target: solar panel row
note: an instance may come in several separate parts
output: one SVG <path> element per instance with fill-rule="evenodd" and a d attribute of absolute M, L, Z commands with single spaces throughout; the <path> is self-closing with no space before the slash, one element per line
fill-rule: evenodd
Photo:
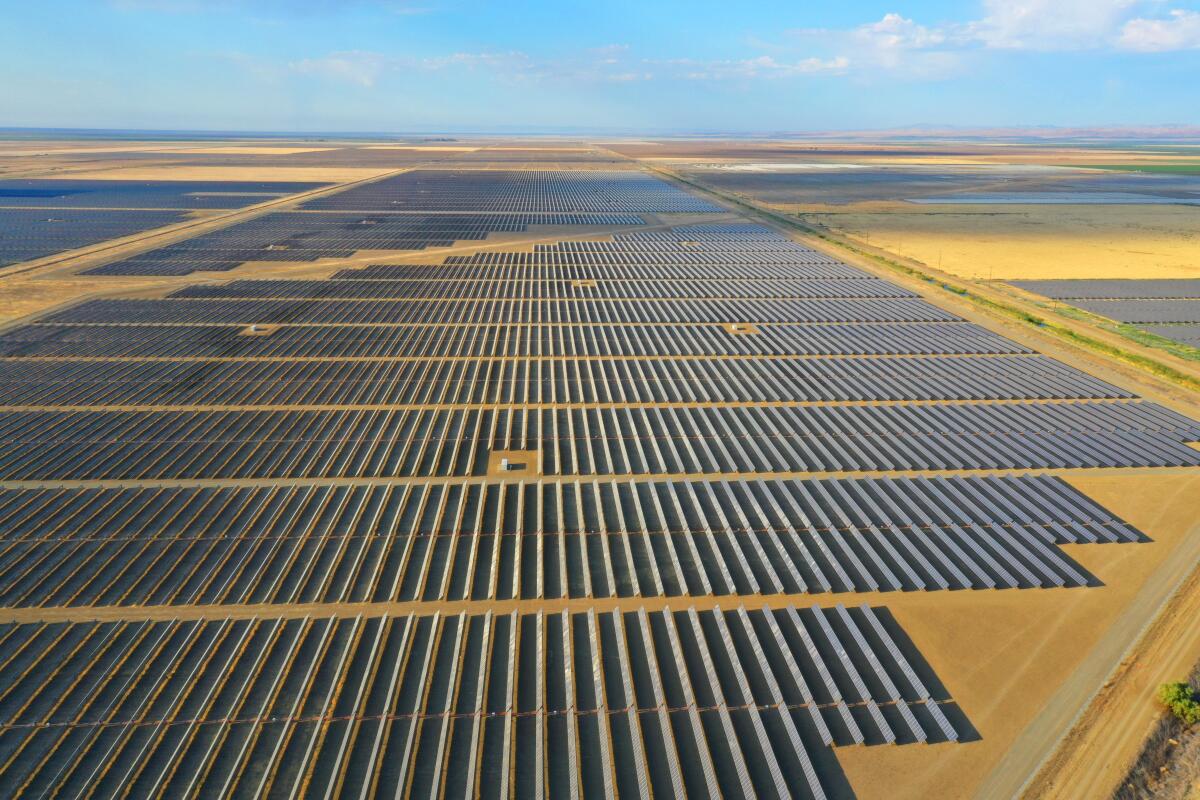
<path fill-rule="evenodd" d="M 1136 542 L 1140 535 L 1057 478 L 983 478 L 688 481 L 637 483 L 532 481 L 508 484 L 337 486 L 8 490 L 0 493 L 0 568 L 7 576 L 0 598 L 6 607 L 371 602 L 896 591 L 1088 585 L 1087 571 L 1057 550 L 1056 543 Z"/>
<path fill-rule="evenodd" d="M 102 479 L 478 476 L 487 474 L 491 451 L 535 451 L 544 475 L 613 475 L 1056 468 L 1197 465 L 1200 454 L 1185 443 L 1200 440 L 1200 424 L 1150 404 L 1121 402 L 1074 402 L 1049 404 L 896 405 L 871 406 L 623 408 L 528 410 L 148 411 L 10 411 L 0 413 L 0 480 Z"/>
<path fill-rule="evenodd" d="M 1145 280 L 1054 280 L 1013 282 L 1020 288 L 1055 299 L 1067 301 L 1072 305 L 1119 322 L 1134 324 L 1151 333 L 1186 345 L 1195 346 L 1200 339 L 1200 279 L 1149 279 Z"/>
<path fill-rule="evenodd" d="M 884 281 L 867 279 L 848 281 L 814 280 L 785 280 L 763 281 L 708 280 L 701 284 L 683 279 L 574 281 L 568 280 L 455 280 L 439 279 L 373 280 L 332 280 L 240 280 L 214 285 L 194 285 L 177 290 L 170 297 L 185 298 L 273 298 L 433 300 L 492 299 L 641 299 L 856 298 L 913 297 L 912 293 Z"/>
<path fill-rule="evenodd" d="M 730 356 L 787 356 L 938 354 L 1026 354 L 1030 350 L 980 327 L 962 322 L 936 323 L 869 323 L 832 325 L 776 324 L 759 326 L 754 336 L 738 335 L 719 325 L 676 324 L 635 326 L 599 324 L 566 326 L 513 324 L 436 326 L 404 325 L 282 325 L 260 335 L 248 336 L 244 325 L 130 324 L 34 324 L 0 332 L 0 357 L 277 358 L 374 358 L 511 356 L 515 357 Z"/>
<path fill-rule="evenodd" d="M 872 608 L 776 610 L 448 615 L 3 626 L 0 632 L 8 656 L 0 667 L 0 792 L 33 795 L 82 792 L 144 796 L 442 796 L 628 796 L 645 789 L 659 796 L 707 795 L 825 797 L 814 763 L 828 744 L 955 740 L 957 710 L 936 683 L 932 689 L 918 676 L 919 657 L 891 634 L 891 617 Z"/>
<path fill-rule="evenodd" d="M 957 322 L 957 317 L 918 298 L 852 299 L 682 300 L 668 303 L 644 300 L 471 300 L 451 304 L 405 303 L 377 300 L 314 300 L 298 298 L 289 300 L 221 299 L 130 299 L 94 300 L 45 316 L 42 321 L 63 323 L 348 324 L 457 324 L 618 323 L 831 322 Z"/>
<path fill-rule="evenodd" d="M 799 359 L 675 360 L 644 359 L 596 360 L 552 360 L 274 361 L 0 361 L 0 406 L 249 405 L 278 406 L 447 405 L 622 404 L 973 399 L 1047 399 L 1132 397 L 1129 393 L 1042 356 L 980 358 Z"/>

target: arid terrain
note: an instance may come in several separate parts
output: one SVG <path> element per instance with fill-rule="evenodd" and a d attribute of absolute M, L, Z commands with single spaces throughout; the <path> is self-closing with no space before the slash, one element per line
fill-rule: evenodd
<path fill-rule="evenodd" d="M 297 750 L 301 731 L 321 744 L 324 762 L 304 774 L 333 788 L 348 767 L 329 754 L 346 718 L 362 750 L 368 722 L 420 720 L 421 753 L 449 753 L 448 765 L 479 738 L 484 777 L 499 775 L 520 794 L 532 781 L 566 781 L 562 741 L 574 748 L 614 742 L 616 762 L 647 760 L 656 788 L 706 780 L 685 763 L 683 778 L 658 764 L 686 729 L 712 743 L 718 770 L 745 762 L 742 787 L 769 783 L 772 748 L 803 739 L 829 797 L 885 798 L 1107 797 L 1117 788 L 1161 712 L 1152 695 L 1159 683 L 1184 677 L 1200 661 L 1200 468 L 1188 458 L 1197 447 L 1200 360 L 1128 338 L 1115 324 L 1055 315 L 1053 325 L 1033 323 L 1052 303 L 1007 285 L 1010 280 L 1200 278 L 1200 153 L 1194 147 L 989 144 L 434 138 L 0 142 L 0 182 L 34 223 L 76 212 L 87 195 L 53 194 L 51 182 L 126 182 L 147 187 L 114 213 L 163 212 L 138 229 L 0 265 L 0 416 L 30 415 L 0 456 L 0 490 L 13 521 L 34 491 L 448 491 L 416 503 L 409 544 L 383 530 L 384 503 L 338 496 L 286 529 L 284 505 L 261 502 L 280 542 L 298 542 L 284 558 L 241 554 L 239 541 L 260 535 L 187 530 L 214 549 L 138 554 L 136 578 L 115 571 L 123 559 L 99 536 L 96 569 L 62 572 L 75 601 L 46 589 L 37 566 L 51 554 L 6 551 L 27 595 L 0 605 L 0 666 L 14 653 L 20 624 L 443 616 L 383 645 L 420 650 L 438 677 L 431 689 L 397 681 L 377 720 L 350 703 L 368 672 L 329 676 L 313 662 L 281 724 L 274 760 L 285 747 L 298 764 L 312 753 Z M 901 699 L 864 657 L 857 664 L 870 690 L 850 710 L 833 700 L 790 697 L 769 705 L 763 674 L 785 674 L 785 657 L 738 663 L 773 622 L 737 627 L 715 670 L 716 697 L 659 675 L 616 644 L 624 631 L 662 661 L 675 631 L 658 612 L 724 609 L 694 629 L 714 634 L 743 607 L 888 609 L 883 619 L 934 695 Z M 636 496 L 594 507 L 561 499 L 594 486 L 749 485 L 883 479 L 927 487 L 932 479 L 1053 482 L 1059 488 L 1019 509 L 955 497 L 881 511 L 822 487 L 808 518 L 761 499 L 696 500 L 676 507 Z M 34 429 L 34 414 L 432 415 L 397 429 L 263 434 L 225 450 L 226 463 L 138 449 L 222 441 L 220 428 L 158 433 Z M 891 433 L 882 422 L 861 439 L 833 430 L 781 433 L 753 420 L 735 433 L 675 422 L 733 414 L 961 413 L 906 447 L 922 454 L 867 458 Z M 852 530 L 857 555 L 847 545 L 845 587 L 771 587 L 768 548 L 790 536 L 823 543 Z M 947 573 L 978 564 L 974 588 L 867 587 L 857 575 L 899 573 L 910 531 L 952 533 Z M 541 672 L 546 662 L 601 643 L 604 689 L 584 708 L 568 697 L 592 681 L 576 664 L 575 684 Z M 508 630 L 523 669 L 530 651 L 542 660 L 484 707 L 482 687 L 508 678 L 478 630 L 494 621 Z M 32 546 L 55 546 L 94 536 L 74 515 L 102 514 L 108 500 L 11 534 Z M 165 602 L 157 582 L 192 587 L 202 563 L 231 571 L 220 599 Z M 509 499 L 493 506 L 459 499 L 474 490 L 560 492 L 544 518 Z M 495 557 L 489 590 L 463 588 L 484 572 L 475 550 L 461 556 L 458 541 L 535 539 Z M 324 634 L 286 654 L 367 652 L 363 629 Z M 774 714 L 818 710 L 835 729 L 827 749 L 808 727 L 791 740 Z M 1029 415 L 1070 409 L 1079 419 L 1023 426 L 967 418 L 993 407 Z M 930 730 L 944 705 L 958 741 L 885 733 L 905 730 L 904 701 L 923 710 L 912 730 Z M 1103 438 L 1120 424 L 1086 414 L 1154 407 L 1154 425 Z M 736 545 L 695 509 L 730 508 L 742 516 Z M 648 564 L 673 564 L 682 586 L 652 591 Z M 977 576 L 1057 575 L 1061 586 L 1021 577 L 1010 588 L 985 588 Z M 945 461 L 941 443 L 962 433 L 977 460 Z M 610 557 L 608 594 L 576 574 Z M 611 554 L 608 535 L 648 540 L 636 557 Z M 234 502 L 201 510 L 195 519 L 234 526 Z M 1040 461 L 1022 449 L 1051 434 L 1060 450 Z M 130 466 L 106 471 L 91 464 L 89 445 Z M 837 720 L 850 713 L 869 735 L 861 744 Z M 1090 543 L 1079 531 L 1119 531 L 1128 538 Z M 361 538 L 332 528 L 344 506 Z M 366 581 L 366 564 L 377 563 L 369 592 L 333 588 Z M 172 706 L 163 728 L 182 725 L 188 705 Z M 825 463 L 795 460 L 799 447 L 823 452 Z M 970 543 L 1024 539 L 981 554 Z M 168 361 L 175 374 L 129 377 Z M 375 453 L 391 435 L 404 457 Z M 927 372 L 886 372 L 904 358 Z M 717 684 L 738 677 L 744 702 Z M 728 590 L 691 591 L 712 577 Z M 386 674 L 371 650 L 369 679 Z M 912 338 L 874 328 L 909 325 Z M 613 730 L 586 727 L 596 717 L 612 720 Z M 396 568 L 392 595 L 379 576 Z M 454 316 L 478 302 L 478 317 Z"/>

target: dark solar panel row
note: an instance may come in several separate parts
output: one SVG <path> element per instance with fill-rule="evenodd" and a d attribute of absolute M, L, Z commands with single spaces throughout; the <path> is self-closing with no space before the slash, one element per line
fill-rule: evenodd
<path fill-rule="evenodd" d="M 573 225 L 618 226 L 643 224 L 636 214 L 605 213 L 499 214 L 459 214 L 451 215 L 276 212 L 265 215 L 139 255 L 88 270 L 88 275 L 181 275 L 200 270 L 222 271 L 249 261 L 314 261 L 321 258 L 348 257 L 358 250 L 414 250 L 451 245 L 460 240 L 479 241 L 493 233 L 524 232 L 531 225 Z"/>
<path fill-rule="evenodd" d="M 0 179 L 0 206 L 90 208 L 235 209 L 319 188 L 329 184 L 309 182 L 231 181 L 159 181 L 48 179 Z"/>
<path fill-rule="evenodd" d="M 829 746 L 958 740 L 961 713 L 885 609 L 837 608 L 606 613 L 504 614 L 5 625 L 0 637 L 10 655 L 1 666 L 0 747 L 11 756 L 0 764 L 0 790 L 7 795 L 194 796 L 517 796 L 635 796 L 643 790 L 658 796 L 826 796 L 816 764 L 830 757 Z"/>
<path fill-rule="evenodd" d="M 380 264 L 340 270 L 333 275 L 333 279 L 350 280 L 439 279 L 522 280 L 649 280 L 672 279 L 711 280 L 876 280 L 873 276 L 847 266 L 803 263 L 798 260 L 787 264 L 745 263 L 740 259 L 719 259 L 709 263 L 680 263 L 649 256 L 629 258 L 583 258 L 573 254 L 565 257 L 543 258 L 537 254 L 488 251 L 468 257 L 449 256 L 443 264 Z"/>
<path fill-rule="evenodd" d="M 717 212 L 723 209 L 687 193 L 664 181 L 638 171 L 450 170 L 415 170 L 309 201 L 301 207 L 308 209 L 372 211 L 391 210 L 501 212 L 618 212 L 641 213 L 687 212 Z"/>
<path fill-rule="evenodd" d="M 0 266 L 31 260 L 184 221 L 189 217 L 186 212 L 172 211 L 140 211 L 12 209 L 0 208 Z"/>
<path fill-rule="evenodd" d="M 1200 345 L 1200 323 L 1194 324 L 1180 323 L 1182 324 L 1152 325 L 1140 325 L 1143 329 L 1151 333 L 1185 344 L 1196 346 Z"/>
<path fill-rule="evenodd" d="M 914 297 L 913 293 L 880 279 L 849 281 L 802 280 L 752 281 L 692 280 L 638 280 L 608 279 L 591 282 L 560 280 L 465 279 L 459 280 L 278 280 L 238 280 L 220 284 L 193 285 L 173 292 L 170 296 L 184 298 L 301 298 L 388 299 L 421 301 L 428 299 L 602 299 L 851 298 Z"/>
<path fill-rule="evenodd" d="M 1057 299 L 1160 299 L 1181 298 L 1200 299 L 1200 279 L 1093 279 L 1089 280 L 1062 280 L 1012 281 L 1014 285 L 1034 293 Z"/>
<path fill-rule="evenodd" d="M 1185 444 L 1200 439 L 1200 424 L 1162 408 L 1146 403 L 1075 402 L 1059 404 L 857 406 L 519 410 L 265 411 L 16 411 L 0 413 L 0 476 L 3 480 L 452 476 L 485 475 L 492 451 L 532 451 L 544 475 L 606 475 L 1057 468 L 1200 465 L 1200 453 Z"/>
<path fill-rule="evenodd" d="M 936 323 L 874 323 L 827 325 L 777 324 L 760 326 L 754 335 L 739 335 L 720 325 L 558 325 L 356 326 L 286 325 L 251 336 L 242 325 L 78 325 L 34 324 L 0 332 L 0 357 L 103 357 L 214 358 L 257 357 L 284 358 L 412 357 L 677 356 L 928 354 L 1024 354 L 1032 351 L 976 325 L 963 322 Z"/>
<path fill-rule="evenodd" d="M 1094 299 L 1072 300 L 1071 304 L 1088 311 L 1117 321 L 1129 323 L 1200 323 L 1200 300 L 1176 299 L 1153 300 L 1133 299 L 1116 299 L 1112 300 Z"/>
<path fill-rule="evenodd" d="M 1200 341 L 1200 279 L 1097 280 L 1053 280 L 1012 282 L 1028 291 L 1066 302 L 1099 315 L 1121 322 L 1136 324 L 1144 330 L 1185 345 L 1196 346 Z"/>
<path fill-rule="evenodd" d="M 649 360 L 517 360 L 513 359 L 374 361 L 70 361 L 0 360 L 0 406 L 211 406 L 321 406 L 515 404 L 633 404 L 753 402 L 1132 398 L 1131 394 L 1042 355 L 971 358 L 797 359 Z"/>
<path fill-rule="evenodd" d="M 749 323 L 828 322 L 886 322 L 957 321 L 958 317 L 915 297 L 891 299 L 735 300 L 685 300 L 665 302 L 642 300 L 480 300 L 441 304 L 362 300 L 224 300 L 152 299 L 94 300 L 45 316 L 44 321 L 66 323 L 386 324 L 575 323 L 696 323 L 736 321 Z"/>
<path fill-rule="evenodd" d="M 8 575 L 0 599 L 8 607 L 472 600 L 942 590 L 1088 585 L 1088 574 L 1054 545 L 1140 541 L 1140 534 L 1058 478 L 856 479 L 625 483 L 528 483 L 330 487 L 92 489 L 0 491 L 0 568 Z"/>

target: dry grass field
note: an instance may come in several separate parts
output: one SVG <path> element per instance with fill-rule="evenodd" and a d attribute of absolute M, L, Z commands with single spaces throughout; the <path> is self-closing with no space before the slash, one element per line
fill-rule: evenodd
<path fill-rule="evenodd" d="M 1000 205 L 944 206 L 891 203 L 815 212 L 801 206 L 779 205 L 780 209 L 802 213 L 806 219 L 884 249 L 967 279 L 1011 280 L 1107 278 L 1200 278 L 1200 208 L 1169 205 Z"/>

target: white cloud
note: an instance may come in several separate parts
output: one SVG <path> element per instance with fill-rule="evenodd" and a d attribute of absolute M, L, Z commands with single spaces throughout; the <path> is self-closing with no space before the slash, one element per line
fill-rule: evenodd
<path fill-rule="evenodd" d="M 876 47 L 894 50 L 922 49 L 941 46 L 947 42 L 947 34 L 944 30 L 923 26 L 896 13 L 887 13 L 880 21 L 863 25 L 854 30 L 854 35 L 861 40 L 870 42 Z"/>
<path fill-rule="evenodd" d="M 790 37 L 807 49 L 818 49 L 827 54 L 825 63 L 838 63 L 836 71 L 868 76 L 884 73 L 909 77 L 930 78 L 945 77 L 962 69 L 958 50 L 963 46 L 959 30 L 945 26 L 926 26 L 898 13 L 887 13 L 879 20 L 848 29 L 802 29 L 789 32 Z"/>
<path fill-rule="evenodd" d="M 944 77 L 956 73 L 961 67 L 961 60 L 954 49 L 962 43 L 956 41 L 960 33 L 945 27 L 928 27 L 895 13 L 888 13 L 879 21 L 859 26 L 841 38 L 842 47 L 853 52 L 860 67 L 866 70 L 882 70 L 911 77 L 928 78 Z"/>
<path fill-rule="evenodd" d="M 1129 20 L 1122 29 L 1119 44 L 1123 49 L 1141 52 L 1164 52 L 1195 49 L 1200 49 L 1200 12 L 1181 10 L 1171 10 L 1168 17 L 1164 19 L 1148 19 L 1140 18 Z"/>
<path fill-rule="evenodd" d="M 332 53 L 323 57 L 303 59 L 289 64 L 289 68 L 295 73 L 348 82 L 365 87 L 372 87 L 380 75 L 389 65 L 389 57 L 373 52 L 358 50 Z"/>
<path fill-rule="evenodd" d="M 983 15 L 971 21 L 925 24 L 892 11 L 879 20 L 847 29 L 805 29 L 790 32 L 792 37 L 827 54 L 845 54 L 853 63 L 855 74 L 870 75 L 883 71 L 893 75 L 923 78 L 945 77 L 959 73 L 971 55 L 987 51 L 1018 50 L 1053 52 L 1092 50 L 1158 52 L 1200 49 L 1200 12 L 1175 9 L 1161 16 L 1162 0 L 983 0 Z M 785 47 L 761 45 L 773 52 L 786 52 Z"/>
<path fill-rule="evenodd" d="M 1062 51 L 1094 48 L 1108 45 L 1126 17 L 1140 4 L 1140 0 L 984 0 L 986 16 L 965 26 L 967 36 L 990 48 Z"/>
<path fill-rule="evenodd" d="M 1163 0 L 982 0 L 982 15 L 966 22 L 925 23 L 892 11 L 877 20 L 848 29 L 791 31 L 788 38 L 773 45 L 759 42 L 753 48 L 763 54 L 737 59 L 649 59 L 636 57 L 625 44 L 609 44 L 554 58 L 536 57 L 520 51 L 457 52 L 420 58 L 354 50 L 307 58 L 275 67 L 279 72 L 318 77 L 368 88 L 375 86 L 386 74 L 459 70 L 475 71 L 497 81 L 624 83 L 657 80 L 717 81 L 796 79 L 817 76 L 850 76 L 868 80 L 877 75 L 925 80 L 955 76 L 986 51 L 1077 51 L 1092 50 L 1160 52 L 1200 49 L 1200 11 L 1164 9 Z M 271 66 L 245 65 L 263 77 L 270 77 Z M 130 2 L 186 3 L 191 0 L 120 0 Z M 327 0 L 307 0 L 315 7 Z"/>

